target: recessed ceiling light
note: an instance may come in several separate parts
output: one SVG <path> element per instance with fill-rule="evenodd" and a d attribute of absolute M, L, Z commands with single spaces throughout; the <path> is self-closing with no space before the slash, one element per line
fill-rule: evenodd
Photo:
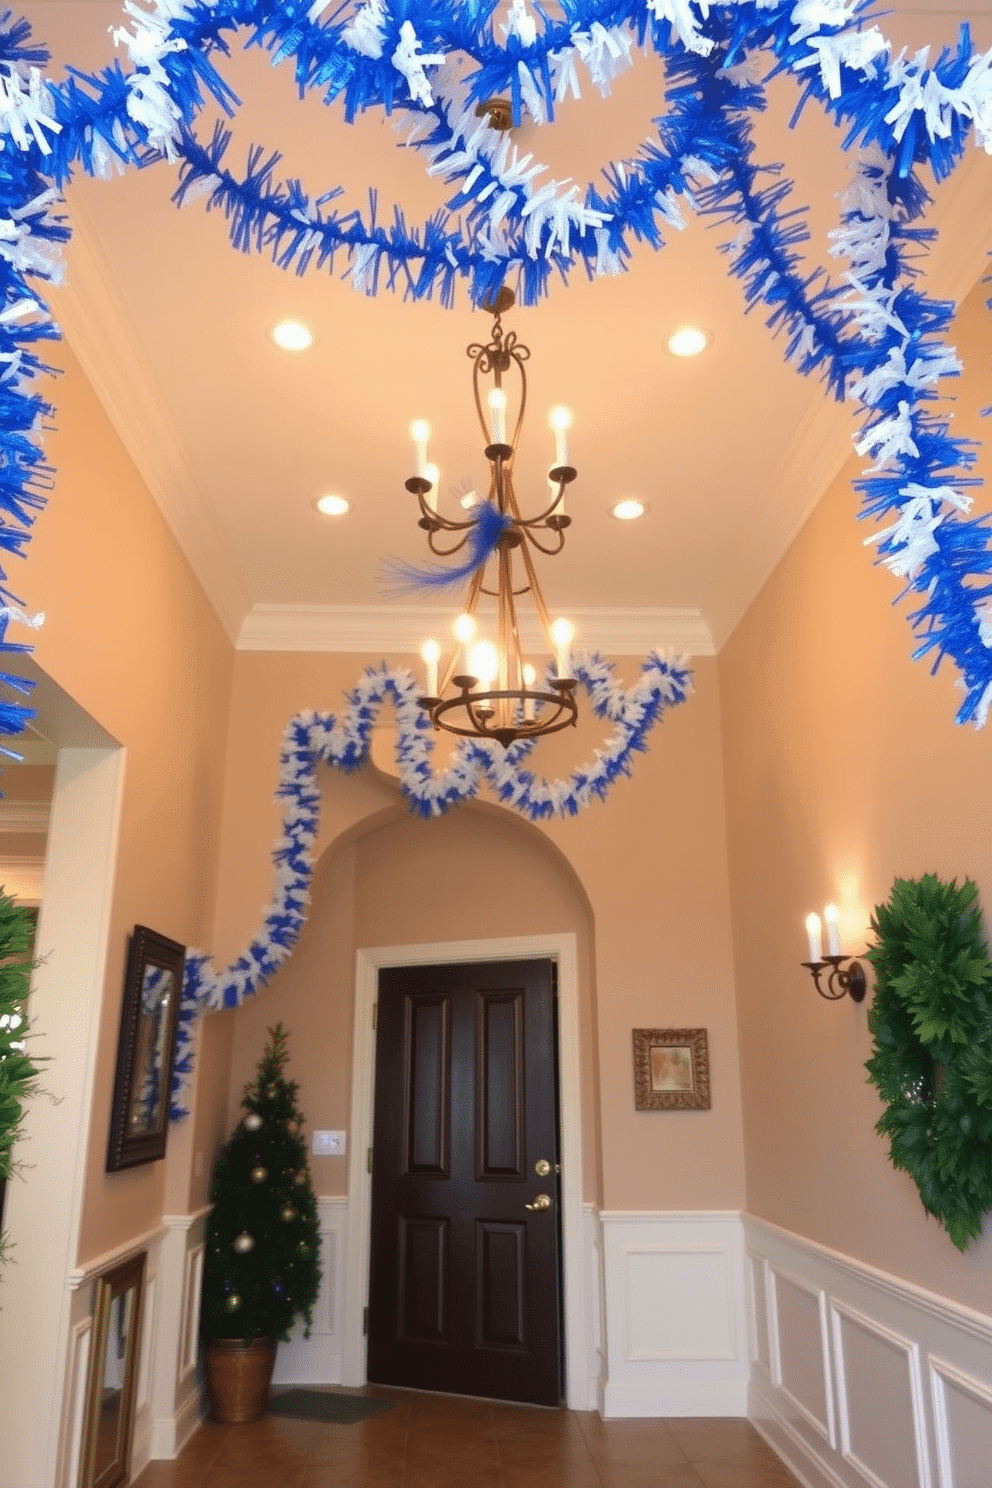
<path fill-rule="evenodd" d="M 301 322 L 293 320 L 286 320 L 276 324 L 271 333 L 273 341 L 281 348 L 288 351 L 297 352 L 303 351 L 309 348 L 313 341 L 313 335 L 309 328 Z"/>
<path fill-rule="evenodd" d="M 646 513 L 648 508 L 645 503 L 635 498 L 625 498 L 615 503 L 610 509 L 610 515 L 621 521 L 630 521 L 638 519 Z"/>
<path fill-rule="evenodd" d="M 668 348 L 673 355 L 680 357 L 692 357 L 698 355 L 709 345 L 712 338 L 708 332 L 696 326 L 687 325 L 679 328 L 670 335 L 667 342 Z"/>
<path fill-rule="evenodd" d="M 346 498 L 335 494 L 326 494 L 317 499 L 314 504 L 317 510 L 327 516 L 340 516 L 345 514 L 350 510 L 351 504 Z"/>

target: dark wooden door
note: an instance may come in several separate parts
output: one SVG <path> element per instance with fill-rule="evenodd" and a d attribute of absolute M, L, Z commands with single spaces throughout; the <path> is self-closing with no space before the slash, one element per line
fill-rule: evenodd
<path fill-rule="evenodd" d="M 553 966 L 548 960 L 384 969 L 379 980 L 375 1090 L 368 1354 L 368 1379 L 380 1383 L 558 1406 L 561 1389 L 557 1095 Z M 527 1208 L 542 1195 L 551 1201 L 546 1208 Z M 534 1165 L 544 1162 L 551 1170 L 541 1177 Z"/>

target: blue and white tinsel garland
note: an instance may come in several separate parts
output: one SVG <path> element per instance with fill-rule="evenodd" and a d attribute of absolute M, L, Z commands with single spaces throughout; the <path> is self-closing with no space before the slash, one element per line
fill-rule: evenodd
<path fill-rule="evenodd" d="M 593 277 L 624 271 L 637 240 L 659 249 L 692 210 L 712 215 L 735 229 L 725 249 L 749 307 L 761 307 L 798 371 L 819 374 L 837 396 L 853 396 L 866 411 L 855 445 L 869 457 L 862 514 L 887 524 L 874 538 L 880 557 L 921 599 L 911 614 L 919 655 L 955 663 L 965 691 L 958 719 L 984 723 L 992 698 L 992 618 L 987 521 L 969 517 L 969 449 L 932 410 L 938 382 L 958 368 L 954 352 L 943 344 L 951 309 L 927 299 L 912 280 L 929 235 L 914 226 L 927 199 L 916 172 L 928 165 L 937 184 L 952 172 L 970 142 L 992 154 L 992 55 L 975 53 L 967 26 L 954 50 L 897 54 L 871 20 L 866 0 L 564 0 L 555 19 L 528 0 L 249 0 L 126 0 L 110 66 L 56 83 L 44 76 L 45 54 L 8 12 L 0 21 L 0 547 L 21 554 L 51 478 L 40 448 L 39 427 L 49 412 L 35 390 L 39 341 L 56 334 L 35 285 L 55 277 L 65 231 L 57 191 L 78 168 L 99 177 L 160 158 L 179 162 L 178 202 L 202 199 L 225 214 L 239 251 L 266 250 L 284 268 L 340 267 L 360 292 L 390 289 L 449 303 L 460 280 L 477 304 L 507 281 L 530 303 L 577 266 Z M 242 178 L 227 169 L 225 131 L 202 143 L 194 126 L 208 96 L 231 115 L 239 104 L 221 71 L 233 37 L 294 68 L 298 86 L 342 107 L 346 120 L 377 107 L 394 116 L 403 141 L 453 190 L 447 210 L 412 228 L 398 209 L 381 221 L 373 187 L 368 212 L 339 207 L 340 189 L 277 180 L 279 153 L 256 147 Z M 588 85 L 602 92 L 648 46 L 666 61 L 666 112 L 633 159 L 606 164 L 597 183 L 562 183 L 475 116 L 477 102 L 500 93 L 538 125 L 553 125 L 556 106 Z M 816 101 L 834 120 L 861 159 L 833 252 L 852 261 L 835 283 L 823 269 L 807 270 L 795 250 L 808 237 L 804 217 L 788 206 L 791 186 L 754 161 L 752 116 L 765 107 L 764 80 L 775 71 L 795 77 L 802 106 Z M 1 722 L 17 729 L 28 715 L 22 704 L 6 704 Z M 0 650 L 19 650 L 6 640 L 11 605 L 0 608 Z"/>
<path fill-rule="evenodd" d="M 282 804 L 282 827 L 273 849 L 273 897 L 251 942 L 229 967 L 214 969 L 207 955 L 192 951 L 187 954 L 173 1079 L 172 1118 L 184 1117 L 183 1095 L 193 1069 L 193 1027 L 203 1013 L 237 1006 L 261 990 L 288 957 L 306 921 L 321 798 L 318 768 L 325 764 L 349 774 L 368 762 L 373 730 L 385 704 L 395 709 L 396 755 L 401 792 L 415 813 L 429 820 L 474 797 L 485 784 L 500 803 L 533 821 L 572 816 L 606 794 L 617 779 L 630 774 L 634 754 L 645 749 L 648 732 L 667 710 L 685 701 L 692 689 L 691 671 L 684 659 L 653 653 L 644 661 L 639 681 L 624 691 L 612 666 L 597 655 L 574 660 L 575 676 L 588 695 L 594 715 L 613 725 L 613 733 L 591 762 L 575 770 L 569 779 L 543 780 L 523 766 L 535 742 L 520 741 L 506 749 L 495 741 L 460 740 L 445 770 L 435 774 L 431 764 L 435 732 L 417 700 L 421 690 L 410 671 L 369 668 L 351 694 L 343 716 L 305 711 L 290 719 L 283 736 L 277 797 Z"/>
<path fill-rule="evenodd" d="M 3 14 L 0 26 L 0 550 L 21 555 L 52 478 L 41 449 L 41 428 L 52 411 L 37 392 L 41 342 L 57 334 L 37 287 L 59 277 L 59 251 L 67 236 L 58 193 L 76 169 L 97 176 L 163 159 L 179 164 L 178 202 L 200 200 L 225 214 L 236 249 L 267 252 L 284 269 L 339 269 L 361 293 L 388 289 L 449 304 L 460 281 L 477 304 L 506 282 L 529 304 L 578 267 L 593 278 L 625 271 L 637 241 L 658 249 L 691 211 L 710 215 L 733 231 L 724 248 L 749 308 L 761 308 L 791 362 L 864 410 L 855 447 L 870 462 L 860 482 L 863 516 L 884 525 L 867 540 L 916 600 L 910 615 L 920 657 L 954 662 L 965 693 L 958 719 L 984 725 L 992 702 L 992 592 L 989 518 L 970 516 L 973 451 L 935 408 L 941 381 L 960 369 L 946 336 L 953 308 L 925 296 L 916 276 L 932 235 L 916 225 L 928 198 L 918 173 L 928 167 L 937 186 L 955 169 L 970 142 L 992 154 L 992 54 L 976 54 L 965 26 L 955 50 L 897 54 L 870 20 L 868 0 L 562 0 L 555 19 L 525 0 L 200 0 L 127 0 L 113 38 L 118 55 L 103 71 L 52 82 L 25 23 Z M 526 746 L 467 745 L 437 781 L 422 756 L 424 719 L 403 721 L 405 674 L 378 673 L 360 685 L 347 718 L 294 720 L 307 737 L 290 748 L 286 830 L 277 849 L 277 893 L 258 938 L 227 974 L 209 971 L 205 958 L 190 958 L 187 1018 L 260 986 L 285 956 L 305 912 L 307 824 L 317 803 L 303 754 L 353 768 L 367 753 L 365 710 L 390 697 L 400 713 L 403 787 L 415 809 L 431 815 L 472 793 L 483 777 L 505 802 L 533 816 L 577 809 L 624 769 L 651 707 L 587 673 L 619 731 L 597 764 L 571 781 L 539 785 L 522 767 Z M 239 103 L 220 70 L 234 35 L 294 69 L 300 92 L 314 89 L 349 120 L 374 107 L 394 115 L 401 141 L 452 189 L 447 210 L 411 227 L 398 208 L 381 218 L 373 186 L 367 212 L 340 206 L 341 189 L 278 180 L 279 153 L 258 146 L 240 177 L 226 164 L 226 132 L 201 142 L 194 125 L 208 96 L 231 116 Z M 509 95 L 515 115 L 551 127 L 557 105 L 589 84 L 602 92 L 648 46 L 666 61 L 666 111 L 634 158 L 610 163 L 584 188 L 559 181 L 475 116 L 478 101 Z M 797 111 L 812 100 L 831 116 L 857 160 L 829 254 L 848 263 L 837 279 L 804 265 L 796 249 L 809 236 L 803 215 L 789 205 L 791 185 L 755 161 L 751 121 L 766 104 L 764 84 L 773 73 L 789 73 L 801 90 Z M 0 651 L 29 650 L 6 639 L 7 626 L 27 619 L 0 569 Z M 31 710 L 0 703 L 0 730 L 19 732 Z"/>

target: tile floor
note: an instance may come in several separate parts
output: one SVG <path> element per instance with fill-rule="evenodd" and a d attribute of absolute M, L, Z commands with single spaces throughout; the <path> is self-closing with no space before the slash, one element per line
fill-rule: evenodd
<path fill-rule="evenodd" d="M 392 1396 L 398 1403 L 393 1410 L 348 1426 L 268 1416 L 256 1423 L 231 1427 L 205 1422 L 175 1462 L 152 1462 L 135 1481 L 134 1488 L 796 1488 L 796 1481 L 747 1422 L 734 1419 L 645 1419 L 602 1421 L 596 1414 L 556 1411 L 449 1396 L 421 1394 L 371 1386 L 367 1393 Z"/>

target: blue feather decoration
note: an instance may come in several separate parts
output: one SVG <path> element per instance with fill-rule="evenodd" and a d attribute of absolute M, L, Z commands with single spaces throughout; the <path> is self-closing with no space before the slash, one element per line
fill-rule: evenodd
<path fill-rule="evenodd" d="M 487 501 L 479 503 L 471 515 L 472 526 L 468 539 L 468 555 L 462 563 L 452 569 L 433 564 L 420 567 L 402 560 L 386 560 L 380 568 L 380 581 L 387 596 L 398 597 L 419 592 L 441 592 L 460 586 L 489 561 L 495 552 L 500 537 L 513 523 L 513 517 L 499 512 L 493 504 Z"/>

